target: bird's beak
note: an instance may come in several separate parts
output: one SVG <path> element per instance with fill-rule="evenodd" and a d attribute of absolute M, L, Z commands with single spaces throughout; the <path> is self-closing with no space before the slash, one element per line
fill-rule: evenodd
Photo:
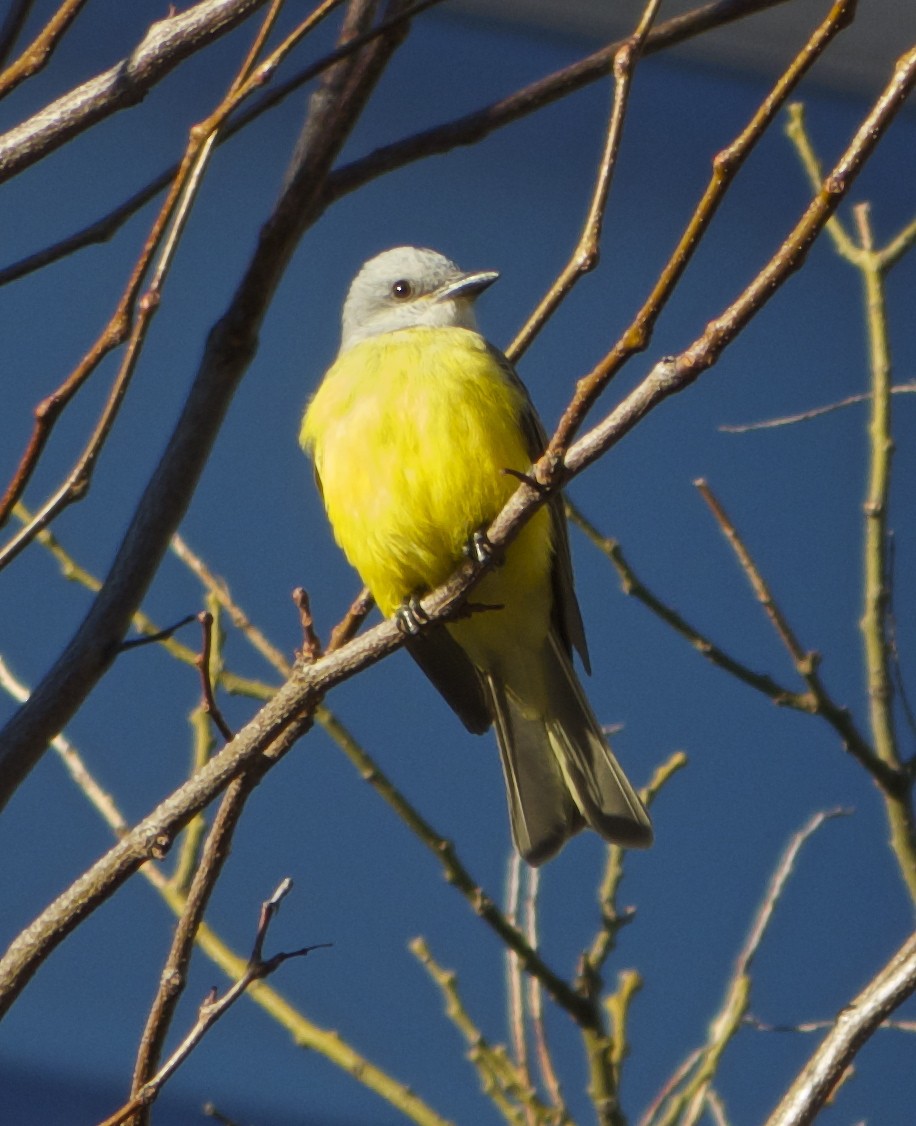
<path fill-rule="evenodd" d="M 474 299 L 499 278 L 498 271 L 481 271 L 462 275 L 448 282 L 432 294 L 432 301 L 437 302 L 463 297 Z"/>

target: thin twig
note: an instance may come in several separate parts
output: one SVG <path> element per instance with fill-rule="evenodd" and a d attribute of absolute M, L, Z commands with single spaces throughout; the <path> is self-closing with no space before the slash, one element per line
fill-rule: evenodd
<path fill-rule="evenodd" d="M 322 655 L 322 647 L 321 642 L 316 632 L 307 592 L 304 587 L 296 587 L 292 593 L 293 600 L 298 609 L 303 638 L 302 648 L 297 653 L 297 659 L 301 659 L 307 663 L 313 663 Z"/>
<path fill-rule="evenodd" d="M 707 1090 L 704 1105 L 704 1109 L 708 1111 L 711 1118 L 713 1126 L 729 1126 L 729 1121 L 722 1098 L 711 1085 Z"/>
<path fill-rule="evenodd" d="M 695 484 L 717 520 L 757 598 L 791 658 L 798 674 L 807 686 L 814 706 L 808 710 L 825 718 L 842 737 L 845 748 L 869 773 L 887 794 L 899 794 L 906 785 L 901 771 L 882 759 L 859 731 L 847 709 L 839 707 L 830 696 L 818 672 L 819 654 L 804 648 L 797 639 L 734 525 L 703 479 L 699 479 Z"/>
<path fill-rule="evenodd" d="M 704 1051 L 700 1048 L 691 1051 L 668 1078 L 656 1094 L 638 1121 L 637 1126 L 653 1126 L 658 1122 L 661 1109 L 677 1090 L 682 1086 L 698 1064 Z"/>
<path fill-rule="evenodd" d="M 613 59 L 614 90 L 611 113 L 606 132 L 604 147 L 588 211 L 575 249 L 560 274 L 505 352 L 513 364 L 517 362 L 555 311 L 571 292 L 577 282 L 599 264 L 602 227 L 622 133 L 633 74 L 658 11 L 660 0 L 649 0 L 633 33 L 615 52 Z"/>
<path fill-rule="evenodd" d="M 145 1126 L 144 1108 L 148 1108 L 159 1090 L 153 1079 L 164 1043 L 178 1004 L 186 986 L 188 969 L 194 944 L 209 901 L 230 851 L 232 838 L 251 788 L 243 777 L 234 781 L 224 795 L 203 849 L 198 866 L 188 887 L 183 908 L 179 916 L 169 953 L 162 971 L 156 995 L 149 1011 L 136 1058 L 131 1087 L 131 1103 L 140 1116 L 133 1126 Z"/>
<path fill-rule="evenodd" d="M 506 949 L 505 954 L 507 989 L 509 1041 L 511 1045 L 513 1063 L 517 1070 L 526 1077 L 527 1084 L 531 1085 L 531 1076 L 528 1055 L 522 973 L 518 956 L 512 949 Z M 517 852 L 512 849 L 507 864 L 505 906 L 505 915 L 509 924 L 521 930 L 519 905 L 522 873 L 522 862 Z M 532 946 L 530 933 L 525 935 Z"/>
<path fill-rule="evenodd" d="M 349 193 L 371 180 L 421 158 L 480 140 L 484 136 L 606 75 L 619 44 L 615 43 L 525 88 L 510 97 L 458 119 L 377 150 L 332 174 L 327 181 L 326 204 Z M 178 167 L 167 169 L 112 211 L 67 238 L 0 270 L 0 285 L 6 284 L 84 247 L 111 238 L 130 217 L 170 182 Z M 645 55 L 667 49 L 713 28 L 786 2 L 786 0 L 715 0 L 655 27 L 645 44 Z M 364 40 L 345 45 L 283 83 L 276 84 L 253 105 L 228 123 L 220 137 L 224 141 L 323 71 L 364 45 Z M 398 21 L 410 19 L 437 0 L 425 0 L 400 15 L 384 21 L 365 35 L 373 38 Z"/>
<path fill-rule="evenodd" d="M 599 926 L 590 946 L 580 954 L 578 974 L 579 990 L 584 991 L 597 986 L 588 983 L 599 983 L 605 962 L 614 948 L 618 931 L 633 920 L 633 910 L 617 908 L 617 895 L 624 872 L 625 849 L 612 844 L 607 850 L 605 869 L 598 892 Z M 646 807 L 651 808 L 663 788 L 676 773 L 687 766 L 687 756 L 681 751 L 677 751 L 655 769 L 648 783 L 640 792 L 640 797 Z"/>
<path fill-rule="evenodd" d="M 795 692 L 766 674 L 759 673 L 740 662 L 711 641 L 647 587 L 628 562 L 618 541 L 603 535 L 568 498 L 564 498 L 568 515 L 572 523 L 580 527 L 589 539 L 612 563 L 618 574 L 623 592 L 639 601 L 681 636 L 707 660 L 763 694 L 780 706 L 790 707 L 811 714 L 813 704 L 808 695 Z"/>
<path fill-rule="evenodd" d="M 282 676 L 289 676 L 293 666 L 280 649 L 272 644 L 234 599 L 226 581 L 211 570 L 200 556 L 190 548 L 183 536 L 176 533 L 171 540 L 171 549 L 177 557 L 200 581 L 206 590 L 214 596 L 225 610 L 233 624 L 260 655 Z"/>
<path fill-rule="evenodd" d="M 138 1110 L 154 1101 L 162 1087 L 187 1058 L 209 1030 L 247 990 L 254 982 L 266 978 L 288 960 L 303 957 L 316 949 L 327 947 L 328 943 L 315 944 L 292 951 L 279 953 L 266 960 L 262 957 L 262 948 L 270 923 L 276 912 L 280 900 L 290 889 L 292 882 L 286 879 L 263 905 L 254 944 L 245 974 L 219 998 L 213 990 L 200 1007 L 197 1022 L 164 1064 L 131 1098 L 119 1111 L 102 1122 L 99 1126 L 118 1126 Z"/>
<path fill-rule="evenodd" d="M 325 715 L 323 725 L 363 777 L 397 814 L 400 819 L 437 858 L 442 868 L 444 877 L 467 901 L 476 914 L 494 931 L 508 949 L 515 951 L 525 971 L 538 978 L 555 1002 L 577 1021 L 589 1019 L 589 1007 L 531 946 L 517 927 L 512 925 L 494 901 L 472 877 L 458 857 L 453 844 L 436 831 L 400 792 L 335 716 Z"/>
<path fill-rule="evenodd" d="M 322 1028 L 307 1018 L 271 986 L 262 981 L 254 984 L 248 993 L 253 1000 L 303 1047 L 317 1052 L 421 1126 L 453 1126 L 408 1088 L 354 1049 L 335 1030 Z M 64 736 L 58 735 L 51 744 L 78 788 L 118 839 L 131 828 L 114 801 L 93 776 L 77 750 Z M 204 921 L 197 930 L 195 941 L 208 958 L 233 981 L 245 973 L 246 960 L 233 952 Z M 171 911 L 179 917 L 183 914 L 187 901 L 187 890 L 174 879 L 167 879 L 158 864 L 146 863 L 139 872 L 157 892 Z M 0 657 L 0 686 L 14 699 L 21 702 L 28 698 L 28 689 L 13 677 Z"/>
<path fill-rule="evenodd" d="M 116 838 L 120 839 L 130 830 L 130 824 L 118 808 L 112 795 L 97 781 L 72 743 L 61 733 L 52 739 L 52 747 L 76 786 L 101 816 Z M 0 688 L 20 704 L 29 698 L 29 691 L 25 684 L 14 675 L 2 656 L 0 656 Z"/>
<path fill-rule="evenodd" d="M 207 828 L 207 820 L 202 811 L 190 820 L 180 838 L 177 855 L 169 881 L 170 888 L 186 897 L 199 865 Z M 202 768 L 218 749 L 213 725 L 202 706 L 198 705 L 192 712 L 189 718 L 192 740 L 192 746 L 189 776 Z"/>
<path fill-rule="evenodd" d="M 717 1073 L 723 1053 L 741 1026 L 749 1005 L 752 982 L 750 970 L 801 850 L 813 834 L 827 821 L 846 814 L 847 810 L 835 809 L 814 815 L 794 834 L 779 860 L 737 959 L 722 1005 L 710 1025 L 707 1043 L 684 1077 L 683 1085 L 668 1095 L 664 1111 L 651 1120 L 662 1126 L 694 1126 L 702 1114 L 709 1088 Z"/>
<path fill-rule="evenodd" d="M 629 1038 L 627 1032 L 630 1009 L 634 999 L 643 987 L 643 978 L 636 970 L 623 970 L 618 973 L 617 989 L 605 999 L 605 1006 L 610 1022 L 611 1047 L 610 1056 L 616 1083 L 619 1088 L 621 1082 L 623 1062 L 630 1050 Z"/>
<path fill-rule="evenodd" d="M 861 624 L 868 682 L 870 723 L 877 758 L 905 779 L 905 785 L 884 792 L 885 807 L 891 831 L 891 845 L 912 900 L 916 901 L 916 827 L 911 794 L 914 777 L 911 768 L 902 769 L 894 722 L 893 691 L 897 682 L 904 712 L 912 726 L 910 706 L 902 685 L 894 636 L 892 544 L 888 520 L 893 438 L 891 427 L 892 375 L 886 316 L 885 276 L 916 240 L 916 220 L 910 222 L 883 249 L 875 246 L 867 206 L 861 205 L 854 210 L 857 239 L 836 222 L 829 228 L 837 253 L 859 271 L 864 287 L 869 353 L 871 417 L 869 427 L 869 482 L 865 510 L 863 614 Z M 810 181 L 819 175 L 820 163 L 805 129 L 802 107 L 792 107 L 787 131 Z"/>
<path fill-rule="evenodd" d="M 364 621 L 375 605 L 374 599 L 367 587 L 363 587 L 349 608 L 346 614 L 339 624 L 332 630 L 327 651 L 332 652 L 340 648 L 356 634 Z"/>
<path fill-rule="evenodd" d="M 700 478 L 693 482 L 695 486 L 713 514 L 722 532 L 736 556 L 741 567 L 766 615 L 790 656 L 800 676 L 807 681 L 816 669 L 819 659 L 817 654 L 802 647 L 788 623 L 734 525 L 705 479 Z"/>
<path fill-rule="evenodd" d="M 541 1081 L 548 1098 L 557 1114 L 557 1126 L 572 1122 L 565 1102 L 560 1081 L 553 1062 L 553 1058 L 548 1040 L 544 1015 L 543 990 L 538 978 L 527 976 L 527 1008 Z M 540 869 L 528 867 L 527 872 L 527 889 L 524 899 L 524 932 L 531 947 L 537 949 L 539 944 L 538 927 L 538 895 L 540 887 Z"/>
<path fill-rule="evenodd" d="M 861 627 L 867 682 L 870 727 L 876 755 L 888 768 L 899 773 L 901 769 L 894 714 L 892 658 L 888 613 L 892 599 L 889 536 L 889 512 L 892 458 L 894 447 L 891 416 L 891 359 L 887 325 L 884 268 L 875 246 L 867 204 L 855 207 L 859 254 L 857 262 L 864 288 L 872 396 L 869 426 L 869 460 L 867 490 L 864 510 L 862 619 Z M 885 805 L 891 833 L 891 846 L 912 901 L 916 904 L 916 823 L 911 802 L 911 782 L 905 789 L 885 794 Z"/>
<path fill-rule="evenodd" d="M 233 733 L 216 702 L 213 689 L 213 679 L 211 666 L 213 649 L 212 638 L 215 618 L 211 612 L 203 611 L 196 616 L 202 627 L 202 650 L 196 662 L 201 679 L 202 691 L 202 709 L 210 718 L 227 743 L 233 738 Z"/>
<path fill-rule="evenodd" d="M 520 1122 L 519 1110 L 525 1113 L 526 1121 L 543 1122 L 548 1110 L 528 1081 L 527 1075 L 513 1064 L 502 1045 L 491 1045 L 474 1022 L 462 1001 L 457 986 L 457 978 L 454 972 L 443 968 L 433 957 L 425 940 L 419 937 L 409 942 L 409 948 L 439 988 L 445 1000 L 446 1014 L 468 1043 L 468 1056 L 477 1071 L 485 1093 L 510 1124 Z"/>
<path fill-rule="evenodd" d="M 21 83 L 40 71 L 48 62 L 55 49 L 87 0 L 63 0 L 57 11 L 50 17 L 37 36 L 23 51 L 17 59 L 0 73 L 0 99 L 6 96 Z M 15 18 L 15 8 L 10 17 Z"/>
<path fill-rule="evenodd" d="M 202 1108 L 202 1113 L 208 1117 L 214 1118 L 220 1126 L 240 1126 L 237 1122 L 221 1112 L 212 1102 L 206 1102 Z"/>
<path fill-rule="evenodd" d="M 806 1021 L 793 1024 L 774 1024 L 763 1021 L 752 1014 L 747 1014 L 744 1019 L 744 1023 L 753 1030 L 765 1033 L 788 1034 L 808 1034 L 833 1028 L 836 1020 L 818 1020 Z M 877 1027 L 881 1030 L 903 1032 L 909 1034 L 916 1033 L 916 1020 L 885 1020 Z"/>
<path fill-rule="evenodd" d="M 712 175 L 706 189 L 677 245 L 648 297 L 618 342 L 589 374 L 578 381 L 576 393 L 563 415 L 548 448 L 548 466 L 562 456 L 594 402 L 627 359 L 648 346 L 657 320 L 696 250 L 728 188 L 746 159 L 763 135 L 788 96 L 835 35 L 849 23 L 855 10 L 856 0 L 835 0 L 828 14 L 755 112 L 748 124 L 732 143 L 714 157 Z"/>
<path fill-rule="evenodd" d="M 723 424 L 718 427 L 720 432 L 736 434 L 781 427 L 811 420 L 855 404 L 872 401 L 872 392 L 865 392 L 848 396 L 841 400 L 794 414 L 753 423 L 739 424 Z M 903 394 L 916 393 L 916 380 L 889 388 L 891 394 Z"/>
<path fill-rule="evenodd" d="M 288 52 L 306 35 L 336 0 L 326 0 L 315 13 L 300 23 L 270 55 L 255 68 L 250 54 L 232 80 L 225 96 L 210 116 L 190 130 L 187 148 L 167 197 L 156 218 L 115 311 L 96 342 L 66 381 L 36 408 L 33 432 L 0 505 L 1 526 L 29 482 L 60 414 L 110 351 L 126 341 L 125 354 L 93 433 L 66 480 L 38 510 L 30 523 L 24 525 L 0 551 L 0 569 L 18 555 L 63 509 L 87 495 L 97 459 L 111 431 L 125 397 L 152 319 L 160 304 L 163 286 L 218 134 L 229 114 L 267 80 Z M 149 270 L 151 279 L 142 298 L 139 293 Z M 275 15 L 272 7 L 265 21 L 269 28 Z"/>
<path fill-rule="evenodd" d="M 176 632 L 197 619 L 196 615 L 190 613 L 171 625 L 145 634 L 138 638 L 133 638 L 123 641 L 119 647 L 121 653 L 152 644 L 157 644 L 173 638 Z"/>

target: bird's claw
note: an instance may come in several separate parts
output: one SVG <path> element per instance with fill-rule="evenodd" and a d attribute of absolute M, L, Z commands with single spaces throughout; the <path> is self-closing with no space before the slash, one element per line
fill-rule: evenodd
<path fill-rule="evenodd" d="M 422 607 L 419 600 L 416 596 L 410 595 L 395 612 L 394 617 L 398 630 L 406 637 L 417 637 L 421 632 L 422 628 L 429 620 L 429 616 Z"/>
<path fill-rule="evenodd" d="M 476 530 L 470 537 L 464 548 L 464 554 L 472 561 L 479 565 L 486 564 L 493 559 L 495 551 L 484 530 Z"/>

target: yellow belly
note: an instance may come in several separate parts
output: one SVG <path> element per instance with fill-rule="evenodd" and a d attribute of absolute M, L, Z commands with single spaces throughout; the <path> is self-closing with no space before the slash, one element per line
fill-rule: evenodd
<path fill-rule="evenodd" d="M 411 595 L 420 595 L 442 583 L 454 570 L 472 533 L 489 525 L 518 484 L 504 469 L 527 470 L 531 461 L 519 421 L 526 406 L 523 392 L 507 378 L 479 335 L 464 329 L 413 328 L 369 339 L 344 353 L 329 371 L 304 416 L 301 441 L 314 455 L 328 515 L 338 542 L 387 617 Z M 477 665 L 488 665 L 485 654 L 509 629 L 543 640 L 549 615 L 550 519 L 542 509 L 509 548 L 504 565 L 489 574 L 471 596 L 474 601 L 505 605 L 506 612 L 478 614 L 453 630 Z"/>

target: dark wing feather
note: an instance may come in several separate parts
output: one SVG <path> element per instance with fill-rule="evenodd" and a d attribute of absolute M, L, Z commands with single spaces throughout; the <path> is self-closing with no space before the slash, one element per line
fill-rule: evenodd
<path fill-rule="evenodd" d="M 551 515 L 554 558 L 551 579 L 554 599 L 553 612 L 553 624 L 567 652 L 571 654 L 574 647 L 578 653 L 587 673 L 591 671 L 583 620 L 575 592 L 568 532 L 562 496 L 558 494 L 549 501 Z M 491 353 L 510 382 L 519 389 L 524 398 L 525 407 L 521 422 L 532 464 L 542 455 L 547 445 L 547 435 L 526 388 L 508 359 L 497 349 L 490 346 Z"/>
<path fill-rule="evenodd" d="M 406 649 L 471 733 L 481 734 L 488 730 L 492 722 L 490 708 L 479 674 L 456 641 L 442 624 L 425 625 L 419 635 L 409 637 L 405 642 Z"/>

